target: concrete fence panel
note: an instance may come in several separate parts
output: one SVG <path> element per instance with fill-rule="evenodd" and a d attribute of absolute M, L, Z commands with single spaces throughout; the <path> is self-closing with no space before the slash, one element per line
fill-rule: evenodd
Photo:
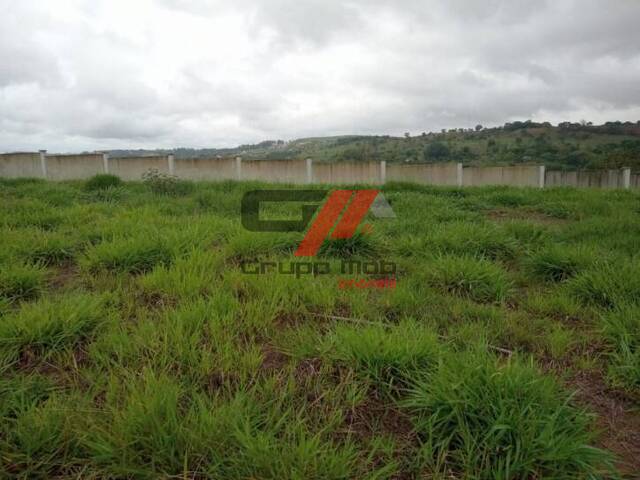
<path fill-rule="evenodd" d="M 98 154 L 82 154 L 76 155 L 46 154 L 47 178 L 53 180 L 67 180 L 86 179 L 98 174 L 104 173 L 104 168 L 103 157 L 101 153 Z"/>
<path fill-rule="evenodd" d="M 162 173 L 169 174 L 169 164 L 167 156 L 149 156 L 145 157 L 109 157 L 109 172 L 120 177 L 124 180 L 141 180 L 143 174 L 151 169 L 155 169 Z"/>
<path fill-rule="evenodd" d="M 507 166 L 503 167 L 502 176 L 502 185 L 509 185 L 527 187 L 539 187 L 539 178 L 540 180 L 539 166 L 535 165 L 536 166 Z"/>
<path fill-rule="evenodd" d="M 463 169 L 463 186 L 501 185 L 502 181 L 502 173 L 503 167 L 467 167 Z"/>
<path fill-rule="evenodd" d="M 346 163 L 313 163 L 313 183 L 351 184 L 355 183 L 376 184 L 381 182 L 380 162 Z"/>
<path fill-rule="evenodd" d="M 396 181 L 411 182 L 432 185 L 448 185 L 453 186 L 457 185 L 457 163 L 442 163 L 440 164 L 387 164 L 387 181 Z"/>
<path fill-rule="evenodd" d="M 306 160 L 288 160 L 284 161 L 272 160 L 250 160 L 252 161 L 243 160 L 241 169 L 242 171 L 242 180 L 257 180 L 278 183 L 282 182 L 287 183 L 304 184 L 307 180 L 307 164 Z"/>
<path fill-rule="evenodd" d="M 465 167 L 463 171 L 462 182 L 463 186 L 475 187 L 479 187 L 487 185 L 510 185 L 522 187 L 540 187 L 540 168 L 536 165 L 523 165 L 512 167 L 507 166 L 499 167 Z"/>
<path fill-rule="evenodd" d="M 465 167 L 463 171 L 463 186 L 511 185 L 516 186 L 539 187 L 539 166 L 498 166 L 496 167 Z"/>
<path fill-rule="evenodd" d="M 630 188 L 640 188 L 640 174 L 633 174 L 633 172 L 630 176 Z"/>
<path fill-rule="evenodd" d="M 622 170 L 613 170 L 591 171 L 584 170 L 574 171 L 547 170 L 545 180 L 546 186 L 592 187 L 599 188 L 624 188 L 624 174 Z M 631 175 L 631 187 L 633 187 L 633 175 Z"/>
<path fill-rule="evenodd" d="M 43 174 L 39 152 L 26 152 L 24 153 L 14 153 L 0 154 L 0 177 L 11 178 L 29 177 L 42 178 Z"/>
<path fill-rule="evenodd" d="M 181 178 L 194 181 L 203 180 L 213 181 L 232 180 L 236 179 L 236 174 L 235 159 L 201 158 L 199 159 L 175 159 L 175 175 Z"/>

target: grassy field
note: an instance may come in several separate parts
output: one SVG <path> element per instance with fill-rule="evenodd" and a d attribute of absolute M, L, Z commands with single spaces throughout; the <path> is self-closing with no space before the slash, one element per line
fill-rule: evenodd
<path fill-rule="evenodd" d="M 396 219 L 367 218 L 373 233 L 325 245 L 320 259 L 336 266 L 344 257 L 397 263 L 396 288 L 340 289 L 341 275 L 244 274 L 240 265 L 248 260 L 290 261 L 303 233 L 256 233 L 243 230 L 238 213 L 243 192 L 268 186 L 247 183 L 109 184 L 105 181 L 59 183 L 2 180 L 0 188 L 0 478 L 85 478 L 376 479 L 399 478 L 450 479 L 582 479 L 634 477 L 640 469 L 640 259 L 640 195 L 626 191 L 545 190 L 493 188 L 459 190 L 390 183 L 382 190 L 396 213 Z M 271 212 L 287 218 L 291 210 Z"/>

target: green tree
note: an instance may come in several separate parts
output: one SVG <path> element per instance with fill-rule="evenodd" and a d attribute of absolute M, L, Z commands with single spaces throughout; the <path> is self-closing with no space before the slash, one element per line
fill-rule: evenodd
<path fill-rule="evenodd" d="M 447 159 L 450 155 L 450 150 L 448 146 L 442 142 L 436 141 L 426 145 L 424 151 L 424 156 L 425 160 L 432 161 L 437 161 Z"/>

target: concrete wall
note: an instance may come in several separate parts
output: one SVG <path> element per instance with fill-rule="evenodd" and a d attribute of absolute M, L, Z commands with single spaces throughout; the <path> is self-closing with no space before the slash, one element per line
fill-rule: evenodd
<path fill-rule="evenodd" d="M 387 164 L 386 169 L 386 181 L 397 181 L 412 182 L 433 185 L 457 185 L 457 163 L 442 163 L 440 164 Z"/>
<path fill-rule="evenodd" d="M 210 159 L 175 159 L 175 175 L 181 178 L 192 180 L 222 180 L 237 179 L 235 159 L 222 159 L 212 158 Z"/>
<path fill-rule="evenodd" d="M 522 186 L 537 187 L 539 179 L 539 166 L 499 166 L 497 167 L 467 167 L 463 169 L 463 186 L 503 185 Z"/>
<path fill-rule="evenodd" d="M 564 186 L 606 188 L 624 188 L 625 178 L 624 170 L 575 171 L 545 170 L 540 166 L 463 167 L 456 163 L 422 164 L 388 164 L 383 168 L 381 162 L 346 163 L 309 163 L 305 160 L 248 160 L 211 158 L 207 159 L 173 159 L 173 174 L 180 178 L 191 180 L 252 180 L 301 184 L 309 183 L 354 184 L 379 184 L 385 181 L 403 181 L 423 184 L 457 186 L 462 179 L 462 186 L 505 185 L 529 187 L 541 187 L 541 173 L 543 173 L 545 187 Z M 102 153 L 73 155 L 45 154 L 46 178 L 54 180 L 84 179 L 106 171 Z M 127 180 L 141 180 L 143 174 L 153 168 L 164 174 L 170 174 L 169 156 L 150 156 L 146 157 L 117 157 L 108 159 L 108 172 Z M 40 152 L 0 154 L 0 177 L 12 178 L 25 177 L 44 178 Z M 633 173 L 628 176 L 630 188 L 640 188 L 640 173 Z"/>
<path fill-rule="evenodd" d="M 379 162 L 345 163 L 314 163 L 312 181 L 316 183 L 349 184 L 357 183 L 374 184 L 381 183 L 381 168 Z"/>
<path fill-rule="evenodd" d="M 62 180 L 85 179 L 97 174 L 104 173 L 103 154 L 62 155 L 55 155 L 47 154 L 46 158 L 47 172 L 47 178 L 53 180 Z"/>
<path fill-rule="evenodd" d="M 583 171 L 551 171 L 547 170 L 545 177 L 545 186 L 549 187 L 558 186 L 588 187 L 607 188 L 623 188 L 623 177 L 622 170 Z M 638 175 L 631 175 L 631 187 L 634 187 L 634 177 L 638 178 Z"/>
<path fill-rule="evenodd" d="M 27 153 L 14 153 L 0 154 L 0 177 L 10 178 L 31 177 L 42 178 L 43 174 L 41 165 L 40 154 L 37 152 L 29 152 Z"/>
<path fill-rule="evenodd" d="M 306 183 L 306 160 L 291 160 L 287 161 L 269 160 L 255 160 L 253 161 L 242 161 L 241 168 L 241 178 L 244 180 L 257 180 L 269 182 L 283 183 L 296 183 L 301 184 Z M 315 163 L 314 168 L 320 165 Z"/>
<path fill-rule="evenodd" d="M 151 169 L 156 169 L 162 173 L 169 174 L 168 160 L 167 156 L 150 156 L 148 157 L 129 157 L 109 158 L 109 173 L 118 176 L 124 180 L 141 180 L 143 174 Z"/>

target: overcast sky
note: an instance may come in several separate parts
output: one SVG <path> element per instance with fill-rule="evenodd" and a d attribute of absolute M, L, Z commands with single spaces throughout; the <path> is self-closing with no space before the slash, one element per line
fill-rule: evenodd
<path fill-rule="evenodd" d="M 575 121 L 640 120 L 640 0 L 447 0 L 443 1 L 221 0 L 0 0 L 0 151 L 25 150 L 74 151 L 116 148 L 222 147 L 265 140 L 341 134 L 414 134 L 443 128 L 501 124 L 510 120 Z"/>

